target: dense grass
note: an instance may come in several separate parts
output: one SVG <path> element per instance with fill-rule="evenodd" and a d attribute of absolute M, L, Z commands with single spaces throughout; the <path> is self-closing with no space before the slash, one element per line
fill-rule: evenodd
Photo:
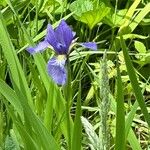
<path fill-rule="evenodd" d="M 29 0 L 17 1 L 19 0 L 6 1 L 2 0 L 0 3 L 1 12 L 0 13 L 0 149 L 13 150 L 19 150 L 23 149 L 28 150 L 60 150 L 58 149 L 67 150 L 109 150 L 113 149 L 120 150 L 148 150 L 150 147 L 150 135 L 149 137 L 150 121 L 149 109 L 150 101 L 150 18 L 150 4 L 149 0 L 138 0 L 130 1 L 118 0 L 114 1 L 94 0 L 36 0 L 38 1 Z M 68 72 L 67 82 L 64 86 L 60 86 L 55 83 L 48 74 L 46 66 L 48 61 L 54 54 L 52 48 L 47 48 L 44 52 L 31 55 L 26 50 L 29 45 L 34 45 L 43 39 L 46 33 L 47 24 L 50 23 L 55 29 L 63 18 L 76 34 L 77 42 L 94 41 L 98 44 L 98 50 L 94 51 L 75 45 L 72 49 L 69 55 L 69 60 L 66 65 Z"/>

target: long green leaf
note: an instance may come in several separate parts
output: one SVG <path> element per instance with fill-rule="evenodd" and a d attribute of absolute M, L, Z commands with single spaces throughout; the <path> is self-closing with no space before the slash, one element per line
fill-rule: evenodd
<path fill-rule="evenodd" d="M 116 134 L 115 149 L 118 150 L 125 150 L 125 120 L 124 105 L 124 100 L 123 89 L 121 77 L 120 71 L 118 65 L 117 67 L 117 100 L 116 98 L 117 104 L 116 120 Z"/>
<path fill-rule="evenodd" d="M 142 150 L 142 149 L 137 138 L 136 137 L 132 129 L 131 129 L 128 136 L 128 140 L 130 144 L 132 149 L 135 150 Z"/>
<path fill-rule="evenodd" d="M 140 88 L 139 85 L 136 74 L 135 73 L 134 68 L 129 55 L 128 52 L 125 42 L 123 39 L 122 35 L 120 35 L 120 42 L 123 52 L 126 65 L 128 74 L 133 88 L 135 95 L 140 107 L 143 114 L 150 128 L 150 116 L 147 110 L 146 105 L 145 105 L 143 96 Z"/>
<path fill-rule="evenodd" d="M 135 28 L 136 28 L 143 19 L 150 11 L 150 3 L 148 3 L 139 13 L 134 19 L 132 22 L 129 26 L 132 32 Z"/>
<path fill-rule="evenodd" d="M 0 79 L 0 92 L 8 101 L 8 102 L 12 104 L 12 105 L 19 114 L 20 114 L 22 121 L 24 120 L 23 117 L 23 109 L 21 104 L 18 98 L 17 97 L 16 93 L 14 92 L 16 91 L 14 91 L 8 86 L 6 84 L 3 80 Z"/>
<path fill-rule="evenodd" d="M 31 107 L 33 108 L 33 106 L 30 91 L 27 84 L 26 79 L 21 66 L 18 59 L 14 48 L 11 41 L 5 25 L 5 22 L 1 13 L 0 11 L 0 14 L 0 43 L 2 47 L 3 52 L 7 61 L 9 65 L 11 79 L 14 87 L 17 93 L 18 90 L 18 94 L 20 91 L 26 97 L 29 102 Z"/>
<path fill-rule="evenodd" d="M 76 112 L 75 116 L 74 127 L 72 139 L 72 150 L 80 150 L 81 148 L 81 139 L 82 141 L 81 135 L 82 131 L 81 118 L 81 82 L 80 80 L 79 85 L 78 95 L 77 102 Z"/>
<path fill-rule="evenodd" d="M 38 118 L 33 112 L 27 103 L 24 103 L 24 99 L 23 95 L 19 94 L 21 95 L 16 95 L 16 93 L 10 88 L 9 87 L 4 81 L 0 80 L 0 93 L 8 99 L 8 101 L 15 101 L 18 97 L 18 101 L 20 98 L 21 102 L 20 100 L 22 106 L 25 117 L 25 118 L 31 126 L 29 126 L 29 128 L 33 128 L 35 132 L 37 135 L 37 141 L 40 141 L 41 143 L 41 144 L 45 150 L 57 150 L 59 149 L 58 146 L 50 133 L 48 133 L 48 132 L 42 123 Z M 7 92 L 1 89 L 7 89 L 5 90 L 11 92 L 12 96 L 13 97 L 7 97 Z M 32 133 L 28 132 L 31 130 L 27 130 L 29 135 Z M 10 100 L 11 99 L 12 99 L 14 100 Z"/>

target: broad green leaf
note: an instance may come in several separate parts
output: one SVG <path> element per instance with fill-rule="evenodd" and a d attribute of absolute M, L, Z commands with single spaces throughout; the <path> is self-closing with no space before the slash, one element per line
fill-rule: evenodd
<path fill-rule="evenodd" d="M 120 27 L 122 25 L 123 21 L 123 19 L 127 11 L 127 9 L 123 9 L 121 10 L 117 10 L 116 14 L 115 12 L 111 10 L 108 14 L 104 19 L 104 23 L 105 23 L 113 27 L 116 26 Z"/>
<path fill-rule="evenodd" d="M 86 12 L 87 13 L 83 13 L 80 19 L 80 21 L 86 23 L 89 27 L 91 29 L 96 25 L 107 15 L 110 10 L 110 8 L 103 6 L 105 7 L 100 6 L 98 9 Z"/>
<path fill-rule="evenodd" d="M 105 4 L 101 2 L 100 5 L 98 2 L 97 4 L 91 1 L 92 0 L 85 0 L 87 1 L 80 0 L 82 1 L 76 0 L 78 1 L 73 2 L 70 7 L 70 9 L 73 13 L 74 11 L 74 17 L 78 20 L 88 25 L 91 30 L 96 24 L 97 24 L 109 13 L 110 9 L 110 8 L 105 5 Z"/>
<path fill-rule="evenodd" d="M 146 53 L 146 48 L 144 44 L 142 42 L 138 41 L 134 41 L 134 45 L 136 49 L 139 53 Z"/>
<path fill-rule="evenodd" d="M 74 11 L 74 17 L 78 20 L 82 15 L 82 13 L 85 13 L 89 11 L 93 10 L 93 4 L 91 0 L 78 0 L 74 1 L 72 4 L 71 2 L 70 9 L 73 13 Z"/>
<path fill-rule="evenodd" d="M 64 7 L 65 8 L 67 4 L 67 2 L 66 1 L 60 0 L 44 0 L 44 3 L 43 0 L 40 1 L 41 7 L 40 12 L 45 13 L 46 12 L 50 17 L 50 13 L 55 12 L 55 14 L 60 14 L 65 11 Z M 33 1 L 33 5 L 35 5 L 35 1 Z M 52 15 L 51 17 L 54 19 Z"/>
<path fill-rule="evenodd" d="M 95 132 L 93 127 L 89 122 L 87 119 L 82 116 L 81 119 L 83 125 L 86 133 L 87 135 L 88 140 L 89 138 L 89 144 L 91 144 L 94 148 L 95 150 L 99 150 L 100 148 L 100 142 L 99 138 Z"/>

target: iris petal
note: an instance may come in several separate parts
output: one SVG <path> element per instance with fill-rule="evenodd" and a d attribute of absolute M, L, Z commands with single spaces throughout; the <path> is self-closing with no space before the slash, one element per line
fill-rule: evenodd
<path fill-rule="evenodd" d="M 60 49 L 59 51 L 58 45 L 60 45 L 60 43 L 58 41 L 54 30 L 50 24 L 48 24 L 47 29 L 47 33 L 45 39 L 54 49 L 56 52 L 57 53 L 59 54 L 60 53 Z"/>
<path fill-rule="evenodd" d="M 60 43 L 64 46 L 61 50 L 60 48 L 61 54 L 67 54 L 69 49 L 69 45 L 70 46 L 73 39 L 73 35 L 74 36 L 72 31 L 70 27 L 68 26 L 64 20 L 62 20 L 57 28 L 56 27 L 55 34 L 59 42 Z"/>
<path fill-rule="evenodd" d="M 49 43 L 45 40 L 41 42 L 36 46 L 34 47 L 28 47 L 27 50 L 30 54 L 32 54 L 43 51 L 43 50 L 49 46 Z"/>
<path fill-rule="evenodd" d="M 67 76 L 65 67 L 65 63 L 66 59 L 59 60 L 57 57 L 54 57 L 48 61 L 48 67 L 47 65 L 48 73 L 56 83 L 60 85 L 64 85 L 66 81 Z"/>
<path fill-rule="evenodd" d="M 94 42 L 86 42 L 84 43 L 79 43 L 79 45 L 83 46 L 83 47 L 95 50 L 97 50 L 97 44 Z"/>

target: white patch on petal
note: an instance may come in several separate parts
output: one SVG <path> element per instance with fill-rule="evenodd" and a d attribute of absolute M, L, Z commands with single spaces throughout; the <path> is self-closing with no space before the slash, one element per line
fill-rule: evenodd
<path fill-rule="evenodd" d="M 67 57 L 66 59 L 66 55 L 59 55 L 55 58 L 57 59 L 57 63 L 61 66 L 62 64 L 64 67 Z"/>

